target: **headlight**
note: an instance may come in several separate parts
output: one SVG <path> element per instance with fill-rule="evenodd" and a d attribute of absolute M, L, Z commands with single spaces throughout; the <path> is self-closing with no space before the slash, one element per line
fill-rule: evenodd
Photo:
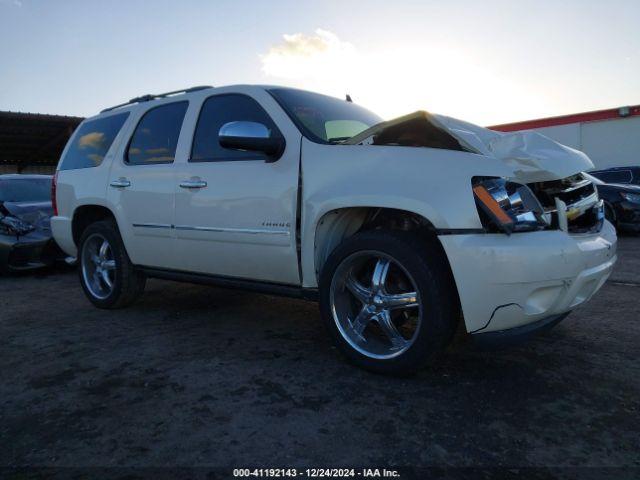
<path fill-rule="evenodd" d="M 640 203 L 640 193 L 621 192 L 621 196 L 626 200 L 632 203 Z"/>
<path fill-rule="evenodd" d="M 501 178 L 474 178 L 473 189 L 477 204 L 481 213 L 481 219 L 486 228 L 496 230 L 496 228 L 508 234 L 515 232 L 530 231 L 542 229 L 548 226 L 550 222 L 549 216 L 545 214 L 542 206 L 531 190 L 525 185 L 509 182 Z"/>
<path fill-rule="evenodd" d="M 24 235 L 34 230 L 35 227 L 15 217 L 9 216 L 0 217 L 0 233 L 11 235 Z"/>

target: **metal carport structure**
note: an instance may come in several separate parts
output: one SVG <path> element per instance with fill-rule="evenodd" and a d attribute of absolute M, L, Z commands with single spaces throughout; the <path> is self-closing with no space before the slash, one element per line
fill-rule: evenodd
<path fill-rule="evenodd" d="M 68 139 L 83 118 L 79 117 L 18 112 L 0 111 L 0 173 L 52 173 Z"/>

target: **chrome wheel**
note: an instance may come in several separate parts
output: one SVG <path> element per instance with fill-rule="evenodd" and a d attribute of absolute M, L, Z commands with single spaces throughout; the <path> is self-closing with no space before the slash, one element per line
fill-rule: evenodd
<path fill-rule="evenodd" d="M 343 338 L 355 349 L 362 354 L 374 359 L 386 359 L 395 357 L 403 353 L 413 344 L 421 325 L 422 309 L 419 293 L 414 280 L 405 268 L 387 254 L 375 251 L 361 251 L 353 254 L 343 260 L 336 270 L 331 283 L 330 299 L 333 318 Z"/>
<path fill-rule="evenodd" d="M 83 279 L 86 287 L 94 297 L 101 299 L 105 299 L 112 293 L 114 282 L 116 265 L 111 246 L 106 238 L 102 235 L 98 233 L 94 233 L 86 239 L 82 247 L 81 264 Z"/>

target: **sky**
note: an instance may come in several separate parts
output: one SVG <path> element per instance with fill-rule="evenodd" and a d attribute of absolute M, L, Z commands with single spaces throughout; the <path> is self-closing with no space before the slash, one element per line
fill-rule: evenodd
<path fill-rule="evenodd" d="M 348 93 L 354 101 L 387 119 L 419 110 L 449 115 L 482 125 L 487 125 L 629 105 L 640 104 L 640 0 L 548 0 L 475 1 L 467 0 L 269 1 L 125 0 L 0 0 L 0 110 L 87 116 L 141 94 L 162 92 L 196 85 L 265 84 L 294 86 L 341 97 Z"/>

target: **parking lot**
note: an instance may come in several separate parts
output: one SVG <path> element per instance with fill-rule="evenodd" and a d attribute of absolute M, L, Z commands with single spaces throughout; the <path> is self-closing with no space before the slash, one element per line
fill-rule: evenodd
<path fill-rule="evenodd" d="M 619 246 L 620 259 L 615 272 L 599 294 L 552 331 L 523 346 L 496 352 L 482 351 L 460 338 L 443 359 L 414 378 L 396 379 L 372 375 L 347 365 L 327 340 L 315 303 L 157 280 L 150 281 L 143 299 L 127 310 L 103 311 L 93 308 L 82 293 L 75 271 L 69 269 L 0 278 L 0 348 L 2 359 L 0 391 L 0 466 L 258 466 L 273 467 L 296 466 L 525 466 L 640 467 L 640 237 L 622 237 Z"/>

